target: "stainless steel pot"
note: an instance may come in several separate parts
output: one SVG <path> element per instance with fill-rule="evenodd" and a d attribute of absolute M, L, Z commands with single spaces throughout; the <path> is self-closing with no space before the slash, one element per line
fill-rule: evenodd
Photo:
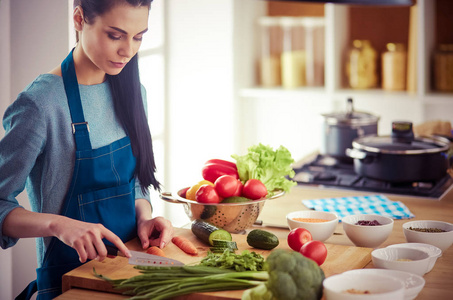
<path fill-rule="evenodd" d="M 350 97 L 347 102 L 347 111 L 344 113 L 336 113 L 324 114 L 322 115 L 325 119 L 323 127 L 324 138 L 321 148 L 321 154 L 331 156 L 344 161 L 352 162 L 352 159 L 346 155 L 346 149 L 351 148 L 352 146 L 352 142 L 357 138 L 369 135 L 377 135 L 378 131 L 378 123 L 379 117 L 363 112 L 355 112 L 353 108 L 353 102 Z"/>
<path fill-rule="evenodd" d="M 354 159 L 354 169 L 357 174 L 367 177 L 390 182 L 430 182 L 435 181 L 445 176 L 449 165 L 447 155 L 450 145 L 450 140 L 440 137 L 414 137 L 412 130 L 412 123 L 408 122 L 392 122 L 392 136 L 371 136 L 355 139 L 352 144 L 353 148 L 347 150 L 347 155 Z"/>
<path fill-rule="evenodd" d="M 258 217 L 265 203 L 265 201 L 275 199 L 284 195 L 283 191 L 274 192 L 270 197 L 260 200 L 252 200 L 248 202 L 234 203 L 225 203 L 211 204 L 199 203 L 195 201 L 189 200 L 184 197 L 188 188 L 184 188 L 174 193 L 164 192 L 159 196 L 163 200 L 172 203 L 183 204 L 185 212 L 191 221 L 198 219 L 201 219 L 227 231 L 231 233 L 241 233 L 252 226 Z"/>

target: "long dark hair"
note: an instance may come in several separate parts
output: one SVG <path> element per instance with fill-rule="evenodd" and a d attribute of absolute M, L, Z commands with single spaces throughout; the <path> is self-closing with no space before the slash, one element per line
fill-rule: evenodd
<path fill-rule="evenodd" d="M 151 136 L 143 104 L 139 74 L 138 63 L 138 55 L 135 55 L 127 64 L 118 75 L 106 75 L 108 81 L 110 86 L 114 103 L 115 112 L 121 123 L 124 127 L 130 138 L 133 152 L 136 159 L 136 164 L 135 175 L 139 179 L 142 191 L 146 194 L 148 192 L 147 188 L 152 185 L 156 191 L 160 191 L 160 185 L 155 176 L 156 168 L 153 151 Z M 94 18 L 107 12 L 116 5 L 126 2 L 134 7 L 143 6 L 147 6 L 150 8 L 152 0 L 74 0 L 74 7 L 79 6 L 82 8 L 85 22 L 91 23 Z"/>

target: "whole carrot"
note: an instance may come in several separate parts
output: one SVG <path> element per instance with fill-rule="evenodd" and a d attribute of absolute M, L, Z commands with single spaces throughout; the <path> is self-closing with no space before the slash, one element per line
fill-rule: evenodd
<path fill-rule="evenodd" d="M 193 243 L 186 238 L 182 236 L 175 236 L 172 238 L 172 242 L 182 250 L 186 253 L 189 254 L 194 255 L 198 254 L 198 250 L 197 249 L 193 244 Z"/>
<path fill-rule="evenodd" d="M 156 246 L 152 246 L 148 248 L 146 252 L 149 254 L 156 255 L 164 257 L 166 257 L 166 256 L 163 250 Z"/>

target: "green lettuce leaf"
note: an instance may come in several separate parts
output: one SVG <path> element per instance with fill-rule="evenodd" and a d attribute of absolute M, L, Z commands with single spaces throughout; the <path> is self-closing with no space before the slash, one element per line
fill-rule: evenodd
<path fill-rule="evenodd" d="M 295 162 L 288 149 L 283 146 L 281 146 L 276 150 L 269 146 L 264 145 L 260 143 L 260 144 L 252 146 L 248 149 L 248 153 L 244 155 L 232 155 L 236 162 L 240 179 L 243 183 L 250 179 L 258 179 L 263 182 L 269 192 L 277 190 L 282 190 L 288 193 L 292 186 L 296 185 L 297 183 L 285 177 L 294 178 L 295 173 L 291 165 Z"/>

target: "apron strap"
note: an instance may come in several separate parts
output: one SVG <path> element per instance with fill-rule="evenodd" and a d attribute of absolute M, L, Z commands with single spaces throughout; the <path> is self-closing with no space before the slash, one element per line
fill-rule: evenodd
<path fill-rule="evenodd" d="M 35 281 L 30 282 L 28 286 L 14 299 L 17 300 L 27 300 L 32 298 L 33 294 L 37 292 L 37 280 L 33 280 Z"/>
<path fill-rule="evenodd" d="M 69 107 L 72 121 L 72 130 L 75 138 L 76 148 L 78 151 L 83 150 L 91 150 L 91 145 L 89 137 L 89 129 L 88 124 L 85 120 L 81 100 L 74 64 L 73 56 L 73 52 L 72 50 L 63 62 L 62 61 L 61 67 L 63 80 Z"/>

